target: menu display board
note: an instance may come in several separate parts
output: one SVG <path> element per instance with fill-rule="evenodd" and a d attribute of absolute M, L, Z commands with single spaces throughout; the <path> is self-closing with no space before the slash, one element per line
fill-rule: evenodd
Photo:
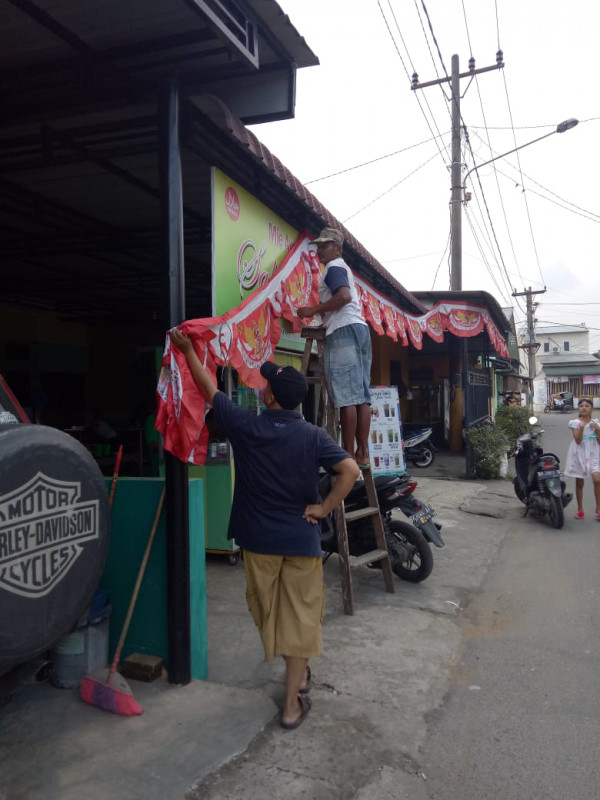
<path fill-rule="evenodd" d="M 369 439 L 369 453 L 373 476 L 403 474 L 406 470 L 402 442 L 402 429 L 398 393 L 397 387 L 376 386 L 370 387 L 371 397 L 371 425 Z"/>

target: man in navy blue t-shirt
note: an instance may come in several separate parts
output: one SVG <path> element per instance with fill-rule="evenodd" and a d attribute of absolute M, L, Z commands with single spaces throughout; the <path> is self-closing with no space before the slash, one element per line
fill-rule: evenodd
<path fill-rule="evenodd" d="M 259 629 L 267 661 L 281 653 L 286 663 L 286 697 L 280 719 L 283 728 L 297 728 L 310 711 L 310 671 L 307 660 L 320 653 L 322 644 L 321 623 L 324 607 L 324 595 L 319 520 L 327 516 L 348 494 L 359 474 L 357 464 L 323 429 L 306 422 L 297 408 L 306 396 L 308 387 L 305 377 L 291 366 L 281 367 L 271 362 L 264 363 L 260 372 L 267 381 L 264 397 L 266 410 L 261 414 L 237 407 L 217 388 L 199 360 L 188 337 L 173 328 L 170 339 L 184 354 L 196 385 L 213 406 L 216 419 L 230 440 L 235 458 L 236 476 L 228 535 L 241 546 L 247 582 L 247 598 L 250 610 Z M 319 467 L 336 472 L 338 476 L 329 495 L 321 502 L 318 492 Z"/>

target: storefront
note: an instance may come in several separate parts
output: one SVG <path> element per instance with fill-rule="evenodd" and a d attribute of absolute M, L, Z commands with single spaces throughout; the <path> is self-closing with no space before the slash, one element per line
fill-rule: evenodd
<path fill-rule="evenodd" d="M 36 421 L 66 430 L 84 441 L 92 428 L 115 431 L 108 443 L 88 440 L 104 472 L 111 473 L 115 444 L 122 441 L 127 452 L 122 471 L 133 481 L 160 480 L 164 470 L 167 489 L 161 580 L 170 680 L 189 681 L 193 653 L 191 592 L 189 564 L 199 542 L 190 540 L 190 515 L 203 519 L 208 549 L 226 549 L 224 529 L 233 476 L 228 445 L 208 420 L 208 462 L 196 473 L 203 481 L 204 509 L 190 508 L 187 465 L 168 455 L 162 470 L 148 436 L 165 330 L 185 319 L 222 318 L 266 285 L 303 232 L 315 233 L 324 225 L 342 226 L 247 129 L 243 123 L 291 117 L 295 69 L 318 61 L 275 4 L 249 1 L 248 39 L 231 42 L 231 28 L 176 0 L 165 0 L 154 18 L 141 1 L 128 3 L 128 17 L 109 19 L 103 42 L 76 14 L 77 3 L 63 3 L 61 17 L 48 26 L 39 15 L 11 6 L 9 25 L 0 32 L 2 63 L 13 75 L 0 134 L 2 168 L 0 222 L 5 234 L 0 263 L 3 290 L 0 323 L 0 368 Z M 364 309 L 374 338 L 373 384 L 399 386 L 404 418 L 435 422 L 463 404 L 451 360 L 444 351 L 459 329 L 462 337 L 479 336 L 501 349 L 497 323 L 481 310 L 447 306 L 429 310 L 382 267 L 348 231 L 344 252 L 360 282 Z M 270 356 L 282 363 L 297 363 L 302 344 L 284 322 Z M 255 386 L 226 371 L 219 374 L 222 384 L 241 404 L 261 403 Z M 264 329 L 266 317 L 250 326 L 241 339 L 259 355 L 273 340 Z M 216 50 L 217 35 L 227 43 Z M 74 43 L 88 42 L 84 53 Z"/>

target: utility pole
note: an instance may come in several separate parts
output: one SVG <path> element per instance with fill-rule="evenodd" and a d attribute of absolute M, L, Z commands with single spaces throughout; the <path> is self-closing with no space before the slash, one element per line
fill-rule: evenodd
<path fill-rule="evenodd" d="M 531 407 L 533 400 L 533 380 L 535 376 L 535 354 L 539 349 L 541 343 L 535 342 L 535 324 L 533 302 L 532 297 L 536 294 L 543 294 L 547 289 L 533 291 L 530 286 L 528 289 L 522 292 L 513 292 L 511 296 L 516 297 L 525 296 L 527 307 L 527 341 L 518 347 L 527 352 L 528 358 L 528 374 L 529 378 L 527 396 L 527 404 Z"/>
<path fill-rule="evenodd" d="M 459 73 L 459 55 L 453 54 L 451 61 L 451 76 L 419 84 L 417 72 L 413 74 L 411 89 L 414 91 L 438 84 L 450 83 L 452 95 L 451 99 L 452 133 L 451 152 L 452 156 L 451 173 L 451 271 L 450 290 L 462 291 L 462 189 L 461 131 L 460 98 L 460 79 L 466 77 L 470 78 L 469 86 L 475 75 L 503 68 L 503 53 L 499 50 L 496 55 L 496 65 L 475 69 L 475 60 L 472 56 L 469 60 L 469 72 Z"/>
<path fill-rule="evenodd" d="M 450 291 L 462 291 L 462 207 L 463 197 L 461 147 L 460 78 L 469 78 L 471 82 L 477 74 L 503 68 L 503 53 L 499 50 L 496 55 L 496 65 L 475 70 L 475 60 L 472 56 L 468 61 L 469 72 L 459 73 L 459 55 L 453 54 L 451 61 L 451 76 L 419 84 L 417 72 L 413 74 L 411 87 L 413 91 L 440 84 L 451 83 L 451 117 L 452 121 L 451 144 L 451 267 Z M 466 339 L 461 349 L 459 338 L 452 336 L 449 343 L 449 363 L 452 389 L 450 437 L 450 446 L 453 451 L 458 452 L 463 448 L 463 431 L 468 415 L 468 376 L 467 372 L 468 358 Z M 469 462 L 470 456 L 467 451 L 467 473 L 470 469 Z"/>

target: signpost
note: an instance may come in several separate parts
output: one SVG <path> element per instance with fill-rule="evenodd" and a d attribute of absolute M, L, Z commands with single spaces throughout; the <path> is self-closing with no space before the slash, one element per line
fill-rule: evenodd
<path fill-rule="evenodd" d="M 387 475 L 391 476 L 402 474 L 406 471 L 402 442 L 402 429 L 398 393 L 397 387 L 376 386 L 370 388 L 371 396 L 371 424 L 369 440 L 369 452 L 373 476 Z"/>

